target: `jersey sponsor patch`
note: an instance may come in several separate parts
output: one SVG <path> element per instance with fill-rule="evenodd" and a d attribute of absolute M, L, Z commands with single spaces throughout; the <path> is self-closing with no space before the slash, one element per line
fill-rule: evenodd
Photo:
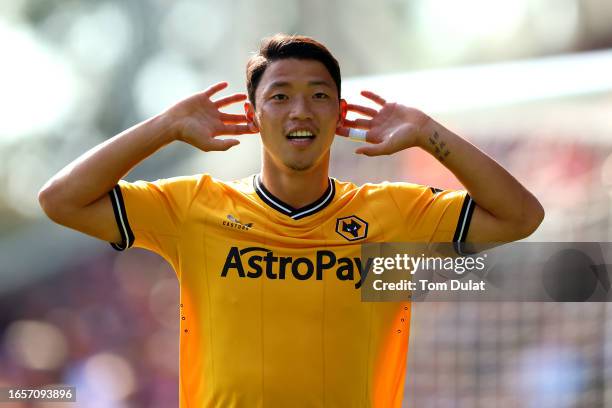
<path fill-rule="evenodd" d="M 271 249 L 260 247 L 239 248 L 233 245 L 228 253 L 220 277 L 227 277 L 231 272 L 241 278 L 258 278 L 279 279 L 283 280 L 290 276 L 297 280 L 307 280 L 311 279 L 322 280 L 324 275 L 333 271 L 337 279 L 343 281 L 355 281 L 355 290 L 360 287 L 372 265 L 373 259 L 369 257 L 364 265 L 359 257 L 337 257 L 333 251 L 325 250 L 317 250 L 314 260 L 306 257 L 278 256 Z"/>

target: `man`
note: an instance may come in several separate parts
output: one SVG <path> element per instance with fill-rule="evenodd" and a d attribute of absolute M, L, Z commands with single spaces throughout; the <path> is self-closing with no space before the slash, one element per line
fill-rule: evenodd
<path fill-rule="evenodd" d="M 180 282 L 181 304 L 180 371 L 180 407 L 196 407 L 401 406 L 410 318 L 410 302 L 361 303 L 359 289 L 368 267 L 359 260 L 359 245 L 365 242 L 508 242 L 531 235 L 545 215 L 537 199 L 491 158 L 417 109 L 386 101 L 370 91 L 361 94 L 379 105 L 378 110 L 340 100 L 340 68 L 325 46 L 307 37 L 279 35 L 266 39 L 247 67 L 248 99 L 244 115 L 221 113 L 219 109 L 247 98 L 243 93 L 212 100 L 228 84 L 219 83 L 178 103 L 159 115 L 143 122 L 90 150 L 53 177 L 38 194 L 41 206 L 53 221 L 110 242 L 119 251 L 135 245 L 157 252 L 172 265 Z M 368 156 L 391 154 L 412 147 L 424 148 L 455 174 L 468 191 L 441 191 L 409 183 L 366 184 L 360 187 L 328 177 L 330 146 L 336 136 L 365 135 L 367 142 L 355 151 Z M 177 139 L 205 151 L 224 151 L 240 143 L 237 139 L 220 139 L 216 136 L 260 133 L 263 145 L 261 173 L 233 182 L 221 182 L 206 174 L 131 184 L 120 179 L 142 160 Z M 346 120 L 347 110 L 363 115 L 362 119 Z"/>

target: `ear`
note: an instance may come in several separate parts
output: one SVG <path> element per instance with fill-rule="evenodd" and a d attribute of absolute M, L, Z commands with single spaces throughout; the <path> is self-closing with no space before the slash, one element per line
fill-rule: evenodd
<path fill-rule="evenodd" d="M 348 109 L 348 104 L 345 99 L 340 99 L 340 116 L 338 122 L 338 126 L 342 126 L 343 125 L 347 115 Z"/>
<path fill-rule="evenodd" d="M 247 123 L 254 126 L 257 129 L 259 129 L 255 113 L 255 109 L 253 105 L 249 102 L 244 102 L 244 107 L 245 115 L 247 119 Z"/>

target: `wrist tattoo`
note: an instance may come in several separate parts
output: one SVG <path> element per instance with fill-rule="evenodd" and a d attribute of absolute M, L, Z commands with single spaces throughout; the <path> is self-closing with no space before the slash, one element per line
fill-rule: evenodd
<path fill-rule="evenodd" d="M 432 148 L 432 152 L 436 157 L 439 161 L 443 162 L 450 153 L 449 149 L 447 147 L 446 142 L 442 141 L 438 133 L 434 131 L 434 134 L 428 138 L 429 143 Z"/>

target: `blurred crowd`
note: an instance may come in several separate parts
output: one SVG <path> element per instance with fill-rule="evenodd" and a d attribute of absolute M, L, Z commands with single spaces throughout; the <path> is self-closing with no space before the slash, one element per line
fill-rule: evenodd
<path fill-rule="evenodd" d="M 0 299 L 0 386 L 38 387 L 42 384 L 67 384 L 76 387 L 77 403 L 65 403 L 71 407 L 174 407 L 178 400 L 178 308 L 179 296 L 176 276 L 166 262 L 158 256 L 139 249 L 117 256 L 110 247 L 95 257 L 67 266 L 63 271 Z M 6 408 L 31 406 L 26 404 L 9 404 Z M 39 404 L 35 406 L 63 406 L 56 403 Z"/>

